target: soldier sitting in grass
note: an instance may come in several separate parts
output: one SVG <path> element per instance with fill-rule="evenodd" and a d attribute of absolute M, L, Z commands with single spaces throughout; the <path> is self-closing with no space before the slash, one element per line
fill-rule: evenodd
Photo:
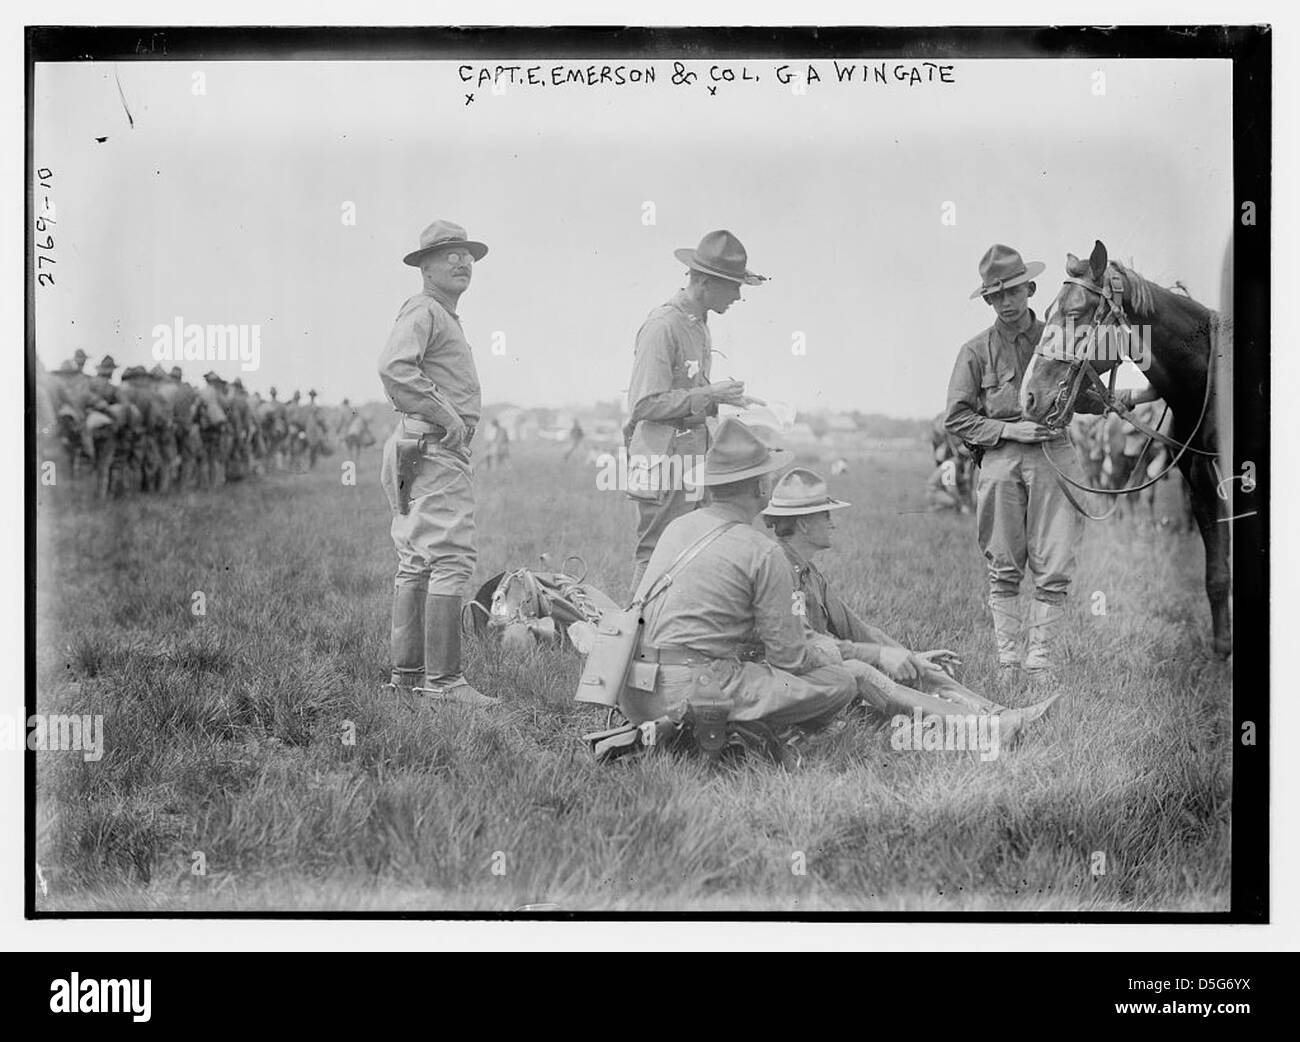
<path fill-rule="evenodd" d="M 810 628 L 818 634 L 818 645 L 843 660 L 843 664 L 859 676 L 859 690 L 869 707 L 885 715 L 908 714 L 918 707 L 927 715 L 976 714 L 1000 715 L 1004 740 L 1047 710 L 1054 698 L 1021 710 L 1011 710 L 966 688 L 950 674 L 961 663 L 952 651 L 941 649 L 915 653 L 877 627 L 865 622 L 837 595 L 812 559 L 831 545 L 835 527 L 831 512 L 851 505 L 830 497 L 826 481 L 807 468 L 794 468 L 777 482 L 762 517 L 774 533 L 793 571 L 795 589 L 800 596 L 797 604 Z"/>

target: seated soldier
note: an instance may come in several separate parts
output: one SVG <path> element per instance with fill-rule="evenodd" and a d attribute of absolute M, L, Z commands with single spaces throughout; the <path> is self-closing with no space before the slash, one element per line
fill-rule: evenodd
<path fill-rule="evenodd" d="M 952 510 L 964 513 L 965 508 L 958 491 L 957 461 L 946 447 L 940 459 L 937 452 L 938 463 L 926 483 L 927 508 L 932 511 Z"/>
<path fill-rule="evenodd" d="M 789 464 L 787 451 L 769 449 L 749 427 L 734 418 L 723 419 L 705 459 L 701 483 L 706 489 L 706 503 L 669 523 L 658 541 L 635 596 L 663 588 L 646 602 L 639 661 L 654 666 L 655 680 L 644 689 L 624 688 L 619 707 L 633 725 L 666 717 L 680 719 L 688 703 L 697 712 L 702 703 L 715 712 L 725 709 L 727 721 L 764 724 L 781 740 L 824 729 L 859 693 L 853 673 L 833 661 L 837 656 L 814 647 L 811 633 L 792 608 L 795 599 L 790 569 L 778 546 L 751 526 L 769 498 L 771 474 Z M 762 646 L 764 661 L 741 661 L 741 651 L 751 642 Z M 658 580 L 672 569 L 674 578 L 666 586 Z M 721 531 L 712 541 L 702 542 L 712 531 Z"/>
<path fill-rule="evenodd" d="M 970 690 L 949 674 L 959 661 L 954 653 L 945 649 L 914 653 L 882 630 L 863 621 L 837 596 L 813 561 L 814 555 L 832 546 L 832 511 L 851 505 L 831 498 L 824 480 L 808 468 L 794 468 L 777 483 L 763 515 L 792 568 L 794 588 L 800 592 L 806 624 L 819 636 L 819 646 L 842 657 L 844 665 L 856 673 L 867 705 L 888 717 L 920 708 L 926 714 L 946 715 L 972 712 L 1001 716 L 1004 738 L 1047 710 L 1054 698 L 1020 710 L 1011 710 Z"/>

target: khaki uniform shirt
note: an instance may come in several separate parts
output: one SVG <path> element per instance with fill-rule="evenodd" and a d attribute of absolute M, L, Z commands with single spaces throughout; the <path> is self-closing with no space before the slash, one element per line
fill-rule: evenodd
<path fill-rule="evenodd" d="M 989 328 L 967 342 L 960 350 L 950 379 L 944 423 L 950 433 L 970 444 L 993 447 L 1001 441 L 1004 424 L 1021 419 L 1019 392 L 1026 369 L 1040 339 L 1044 325 L 1031 310 L 1026 313 L 1018 329 L 1014 329 L 999 319 Z"/>
<path fill-rule="evenodd" d="M 769 665 L 799 675 L 825 664 L 823 656 L 812 647 L 803 619 L 794 610 L 795 600 L 790 568 L 777 543 L 755 530 L 741 512 L 727 503 L 714 503 L 695 510 L 671 522 L 659 540 L 641 584 L 644 591 L 677 560 L 678 556 L 705 534 L 728 520 L 741 523 L 719 536 L 681 570 L 668 588 L 646 607 L 645 643 L 654 647 L 686 647 L 714 659 L 736 658 L 745 644 L 762 644 Z"/>
<path fill-rule="evenodd" d="M 785 538 L 778 541 L 792 570 L 794 588 L 802 594 L 803 606 L 807 623 L 815 633 L 828 635 L 841 642 L 868 642 L 898 647 L 902 645 L 882 630 L 862 620 L 829 586 L 828 580 L 812 561 L 804 559 Z"/>
<path fill-rule="evenodd" d="M 711 339 L 706 316 L 693 313 L 685 290 L 680 291 L 668 302 L 651 312 L 637 333 L 635 359 L 628 395 L 630 418 L 624 432 L 630 456 L 675 455 L 703 455 L 707 449 L 706 416 L 716 414 L 716 407 L 693 413 L 688 391 L 710 383 Z"/>
<path fill-rule="evenodd" d="M 457 314 L 426 290 L 410 298 L 403 304 L 380 358 L 379 372 L 386 394 L 398 412 L 413 415 L 427 422 L 446 426 L 448 420 L 433 394 L 442 394 L 467 426 L 477 426 L 481 413 L 481 391 L 475 363 Z"/>

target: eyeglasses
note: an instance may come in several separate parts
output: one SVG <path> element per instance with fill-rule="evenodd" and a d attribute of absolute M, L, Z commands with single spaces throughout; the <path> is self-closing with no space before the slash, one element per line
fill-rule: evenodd
<path fill-rule="evenodd" d="M 474 259 L 472 253 L 465 251 L 454 251 L 441 254 L 441 258 L 451 265 L 455 265 L 463 263 L 468 263 L 472 265 Z"/>

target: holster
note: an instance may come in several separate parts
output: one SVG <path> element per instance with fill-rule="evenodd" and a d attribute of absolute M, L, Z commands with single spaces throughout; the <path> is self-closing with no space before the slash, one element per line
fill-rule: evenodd
<path fill-rule="evenodd" d="M 969 451 L 976 467 L 980 467 L 986 450 L 985 446 L 979 445 L 969 442 L 964 442 L 964 444 Z"/>
<path fill-rule="evenodd" d="M 399 438 L 396 443 L 398 507 L 400 515 L 409 514 L 411 491 L 415 478 L 419 473 L 423 463 L 424 447 L 424 438 Z"/>
<path fill-rule="evenodd" d="M 689 697 L 688 722 L 697 745 L 710 760 L 716 760 L 728 743 L 728 717 L 731 706 L 730 699 L 724 696 L 716 679 L 706 670 L 700 670 L 693 679 L 692 691 Z"/>

